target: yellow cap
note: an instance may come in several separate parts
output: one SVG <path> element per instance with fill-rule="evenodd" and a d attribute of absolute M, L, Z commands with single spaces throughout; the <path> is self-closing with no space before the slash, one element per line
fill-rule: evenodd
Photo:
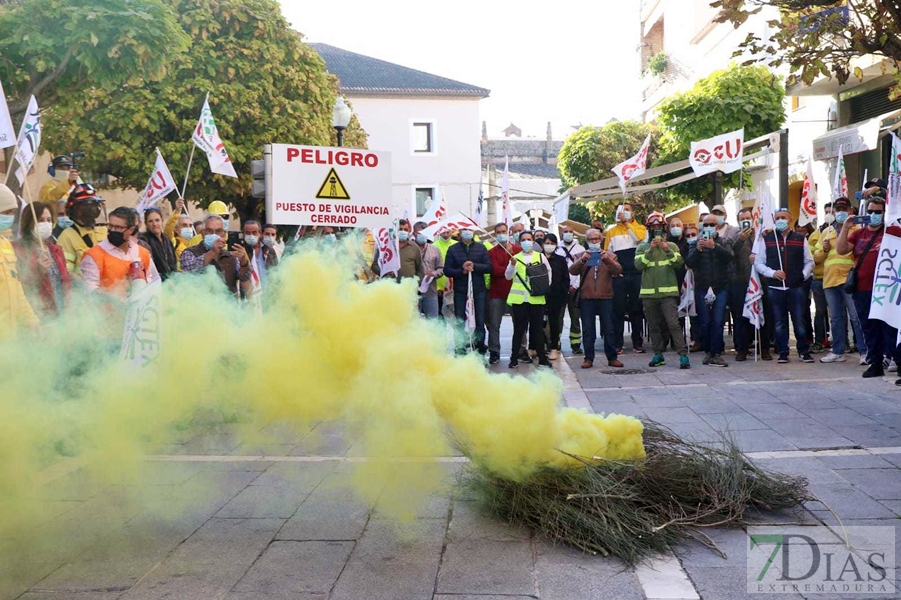
<path fill-rule="evenodd" d="M 226 217 L 229 215 L 229 211 L 225 203 L 217 200 L 210 203 L 208 210 L 208 214 L 215 214 Z"/>

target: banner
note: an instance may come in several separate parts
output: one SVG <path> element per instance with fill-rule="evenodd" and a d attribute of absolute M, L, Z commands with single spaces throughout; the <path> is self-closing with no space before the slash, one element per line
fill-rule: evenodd
<path fill-rule="evenodd" d="M 881 320 L 894 328 L 901 328 L 901 238 L 885 233 L 879 248 L 877 263 L 874 279 L 869 318 Z"/>
<path fill-rule="evenodd" d="M 678 317 L 693 317 L 697 316 L 694 288 L 694 277 L 692 269 L 688 268 L 685 275 L 682 285 L 680 301 L 678 308 Z"/>
<path fill-rule="evenodd" d="M 562 195 L 562 198 L 554 202 L 553 209 L 554 220 L 558 226 L 568 219 L 569 210 L 571 199 L 569 193 Z M 552 231 L 556 235 L 558 231 Z"/>
<path fill-rule="evenodd" d="M 730 173 L 741 170 L 743 163 L 743 140 L 744 128 L 697 142 L 691 142 L 690 147 L 689 163 L 694 172 L 698 176 L 717 171 L 725 173 Z"/>
<path fill-rule="evenodd" d="M 120 355 L 120 361 L 138 367 L 143 367 L 153 362 L 159 355 L 160 351 L 162 310 L 161 305 L 161 278 L 146 285 L 128 298 L 126 318 Z"/>
<path fill-rule="evenodd" d="M 0 150 L 15 145 L 17 140 L 13 123 L 9 111 L 4 90 L 0 81 Z"/>
<path fill-rule="evenodd" d="M 158 148 L 156 151 L 157 156 L 154 170 L 144 190 L 136 207 L 139 213 L 143 213 L 144 210 L 153 206 L 170 193 L 177 190 L 177 185 L 168 168 Z"/>
<path fill-rule="evenodd" d="M 192 138 L 197 147 L 206 153 L 211 171 L 221 175 L 237 178 L 237 175 L 231 162 L 226 149 L 219 135 L 217 127 L 209 106 L 207 94 L 197 126 L 194 131 Z"/>
<path fill-rule="evenodd" d="M 806 225 L 814 220 L 817 214 L 817 191 L 813 176 L 813 172 L 812 159 L 808 158 L 807 169 L 803 185 L 800 206 L 800 213 L 798 219 L 798 224 L 802 226 Z"/>
<path fill-rule="evenodd" d="M 468 286 L 465 310 L 465 319 L 464 330 L 470 333 L 474 332 L 476 328 L 476 320 L 474 302 L 473 292 L 472 273 L 470 272 L 468 276 Z"/>
<path fill-rule="evenodd" d="M 20 185 L 24 185 L 25 176 L 31 168 L 38 153 L 41 144 L 42 128 L 40 118 L 40 112 L 35 97 L 31 96 L 27 108 L 25 118 L 20 129 L 17 140 L 18 146 L 18 159 L 21 167 L 16 170 L 16 176 Z"/>
<path fill-rule="evenodd" d="M 502 178 L 502 188 L 501 192 L 502 210 L 502 219 L 509 229 L 513 224 L 512 203 L 509 197 L 509 185 L 508 158 L 505 157 L 505 166 Z"/>
<path fill-rule="evenodd" d="M 834 176 L 832 195 L 833 201 L 840 197 L 849 198 L 849 193 L 845 163 L 841 146 L 840 147 L 837 159 L 835 177 Z"/>
<path fill-rule="evenodd" d="M 447 211 L 446 200 L 444 196 L 443 190 L 439 190 L 440 200 L 436 198 L 433 199 L 420 221 L 426 222 L 428 226 L 432 226 L 438 223 L 447 216 Z"/>
<path fill-rule="evenodd" d="M 433 241 L 445 231 L 455 231 L 464 228 L 477 228 L 478 231 L 484 231 L 475 221 L 459 212 L 436 224 L 421 231 L 428 239 Z"/>
<path fill-rule="evenodd" d="M 761 329 L 765 320 L 763 308 L 763 291 L 757 270 L 752 268 L 749 283 L 744 302 L 743 317 L 747 318 L 756 329 Z"/>
<path fill-rule="evenodd" d="M 638 153 L 629 159 L 615 166 L 612 170 L 619 179 L 620 186 L 625 196 L 627 183 L 635 177 L 645 173 L 647 164 L 649 147 L 651 136 L 648 134 Z"/>
<path fill-rule="evenodd" d="M 889 171 L 886 210 L 885 222 L 887 227 L 893 225 L 897 220 L 901 219 L 901 139 L 896 134 L 891 133 L 892 145 L 892 153 L 889 165 Z"/>
<path fill-rule="evenodd" d="M 388 228 L 382 227 L 373 231 L 378 249 L 378 261 L 380 272 L 380 277 L 384 277 L 388 274 L 394 273 L 395 275 L 400 269 L 401 265 L 396 242 Z"/>

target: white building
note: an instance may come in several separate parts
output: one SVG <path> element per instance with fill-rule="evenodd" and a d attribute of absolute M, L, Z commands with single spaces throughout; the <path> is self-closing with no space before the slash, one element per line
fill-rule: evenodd
<path fill-rule="evenodd" d="M 391 152 L 394 196 L 393 200 L 399 216 L 406 212 L 412 217 L 423 215 L 429 203 L 441 193 L 446 198 L 450 215 L 459 210 L 470 216 L 475 213 L 481 177 L 479 100 L 488 97 L 489 90 L 405 67 L 323 44 L 310 44 L 324 58 L 328 71 L 339 78 L 341 92 L 350 102 L 363 128 L 368 134 L 368 149 Z"/>

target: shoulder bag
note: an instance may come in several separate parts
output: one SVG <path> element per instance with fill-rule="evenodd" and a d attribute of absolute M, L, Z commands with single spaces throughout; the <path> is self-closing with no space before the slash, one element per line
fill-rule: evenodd
<path fill-rule="evenodd" d="M 857 291 L 858 281 L 858 271 L 867 255 L 878 238 L 882 237 L 882 234 L 878 234 L 873 236 L 855 265 L 849 272 L 846 281 L 842 287 L 843 291 L 849 295 L 854 293 Z"/>

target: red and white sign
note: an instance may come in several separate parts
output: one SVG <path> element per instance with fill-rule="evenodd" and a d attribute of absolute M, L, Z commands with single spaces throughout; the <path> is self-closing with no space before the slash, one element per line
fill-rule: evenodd
<path fill-rule="evenodd" d="M 373 231 L 373 234 L 377 245 L 380 277 L 384 277 L 390 274 L 396 274 L 400 269 L 401 265 L 396 242 L 387 227 L 381 227 Z"/>
<path fill-rule="evenodd" d="M 462 229 L 473 229 L 479 231 L 484 231 L 475 221 L 464 215 L 458 212 L 445 220 L 421 231 L 428 239 L 433 240 L 439 236 L 445 231 L 456 231 Z"/>
<path fill-rule="evenodd" d="M 620 186 L 625 194 L 626 190 L 626 186 L 630 180 L 640 175 L 645 173 L 651 136 L 649 133 L 637 154 L 629 159 L 615 166 L 613 171 L 619 179 Z"/>
<path fill-rule="evenodd" d="M 812 159 L 809 158 L 808 161 L 806 174 L 802 189 L 802 193 L 800 205 L 800 214 L 798 220 L 799 225 L 804 226 L 811 222 L 816 218 L 817 212 L 817 191 L 813 176 L 813 172 Z"/>
<path fill-rule="evenodd" d="M 689 162 L 694 172 L 698 176 L 717 171 L 725 173 L 731 173 L 742 169 L 744 147 L 743 143 L 744 129 L 735 131 L 696 142 L 691 142 L 690 147 Z"/>
<path fill-rule="evenodd" d="M 266 207 L 267 217 L 270 222 L 281 225 L 303 225 L 375 228 L 391 225 L 392 217 L 392 181 L 390 153 L 339 147 L 325 147 L 273 144 L 271 148 L 271 177 L 268 184 L 272 190 L 267 194 Z"/>
<path fill-rule="evenodd" d="M 762 302 L 763 294 L 761 283 L 756 269 L 752 269 L 748 287 L 744 302 L 743 316 L 748 319 L 753 326 L 759 330 L 763 326 L 765 321 Z"/>
<path fill-rule="evenodd" d="M 424 222 L 429 226 L 432 226 L 438 223 L 447 217 L 448 213 L 447 212 L 446 200 L 444 196 L 443 191 L 439 191 L 440 196 L 440 200 L 437 198 L 433 199 L 425 213 L 420 220 Z"/>
<path fill-rule="evenodd" d="M 141 196 L 136 209 L 140 212 L 155 205 L 166 196 L 173 191 L 177 191 L 177 185 L 168 168 L 158 148 L 154 170 Z"/>

